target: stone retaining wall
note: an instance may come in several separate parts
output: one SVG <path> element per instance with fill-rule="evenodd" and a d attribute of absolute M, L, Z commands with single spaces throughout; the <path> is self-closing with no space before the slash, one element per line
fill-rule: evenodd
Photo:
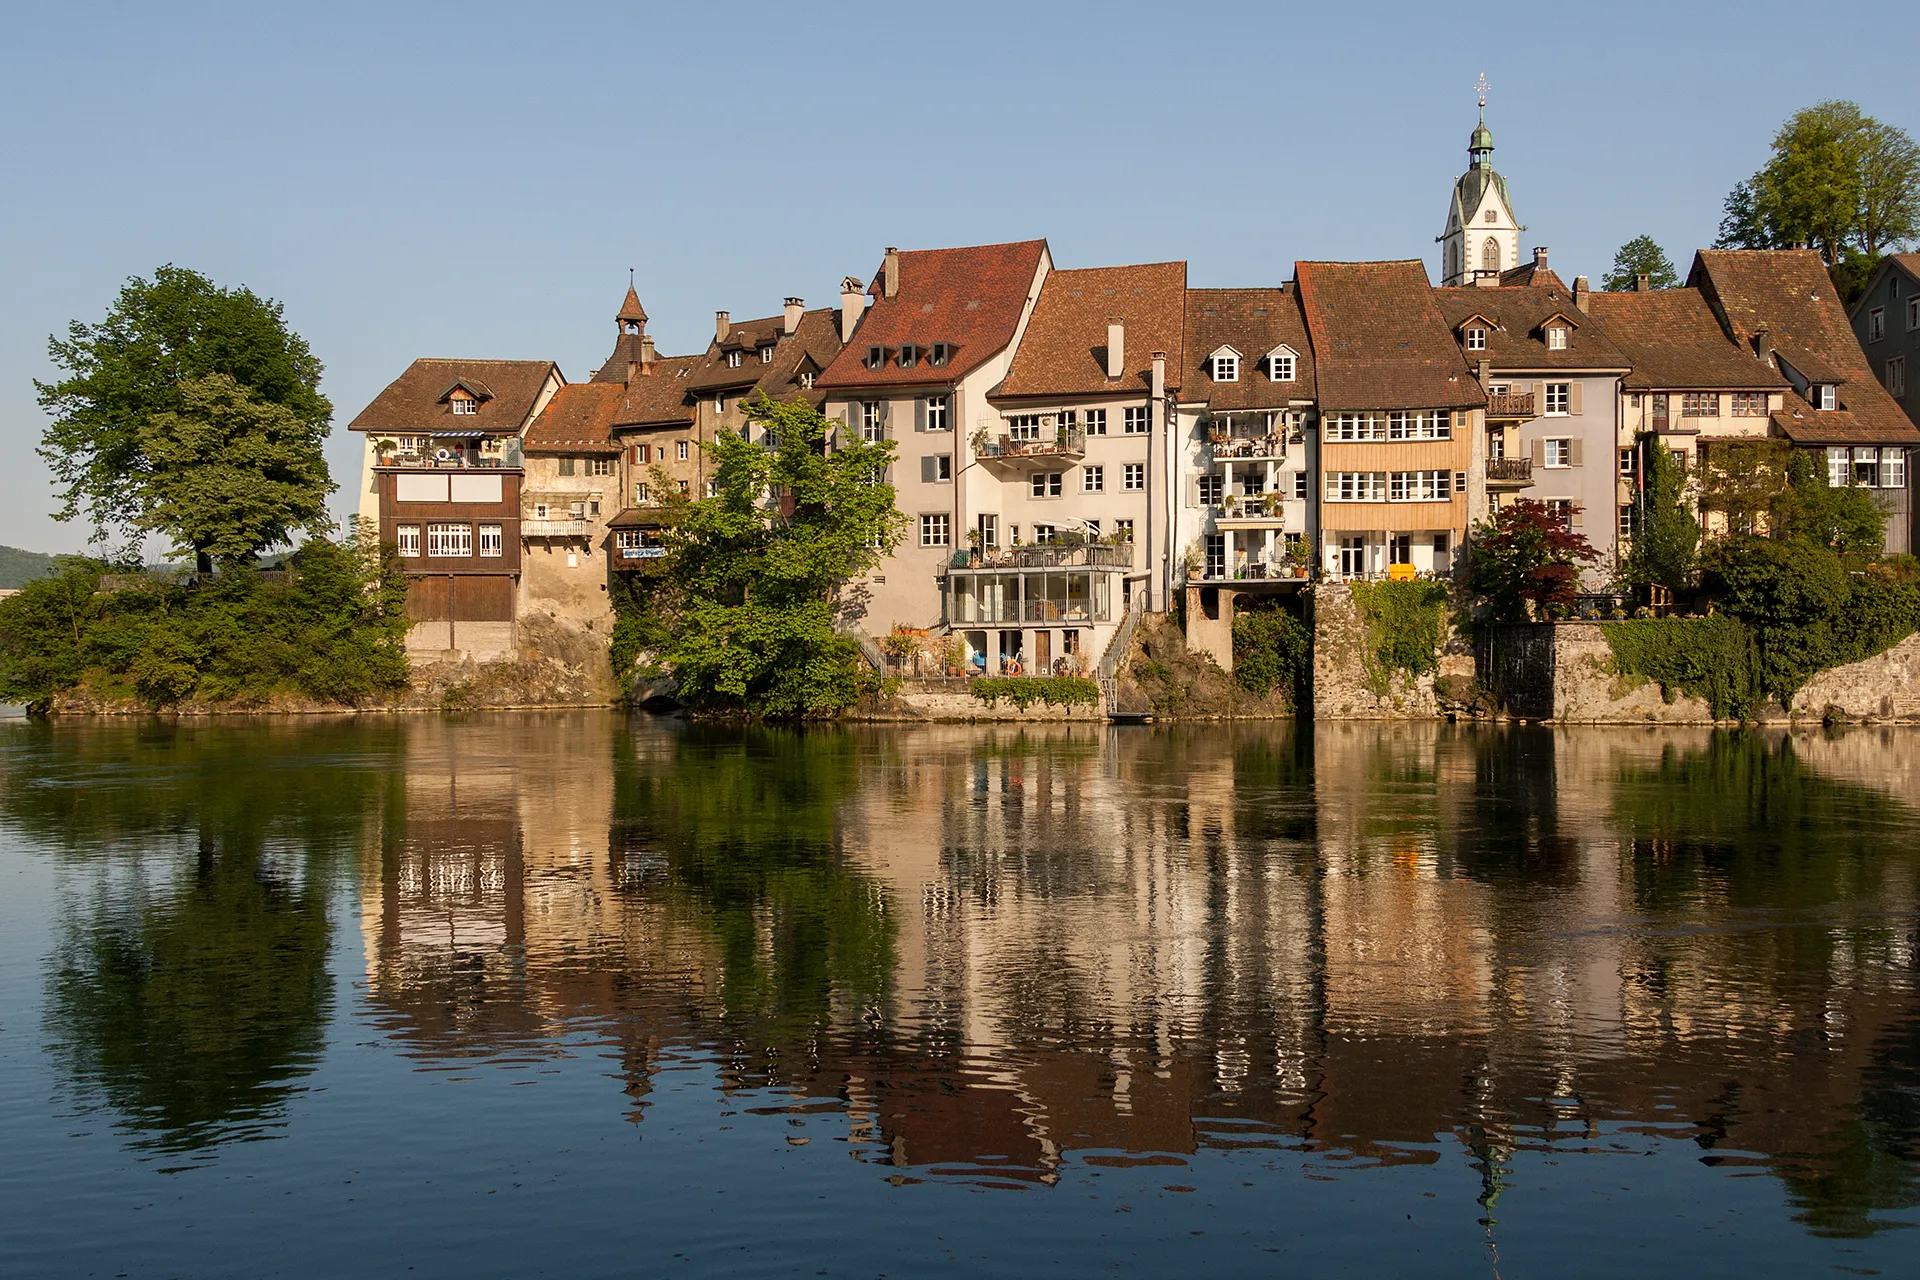
<path fill-rule="evenodd" d="M 865 700 L 841 718 L 850 721 L 900 722 L 972 721 L 985 722 L 1104 722 L 1107 718 L 1106 708 L 1098 704 L 1061 707 L 1034 702 L 1025 711 L 1003 698 L 992 706 L 971 693 L 972 680 L 961 678 L 903 679 L 893 698 Z"/>
<path fill-rule="evenodd" d="M 1383 720 L 1439 718 L 1441 712 L 1435 692 L 1435 673 L 1414 677 L 1402 672 L 1391 672 L 1384 691 L 1376 692 L 1369 682 L 1364 656 L 1369 640 L 1351 589 L 1346 583 L 1321 582 L 1309 588 L 1313 641 L 1313 715 L 1316 720 Z M 1454 665 L 1443 661 L 1439 676 L 1452 674 Z"/>

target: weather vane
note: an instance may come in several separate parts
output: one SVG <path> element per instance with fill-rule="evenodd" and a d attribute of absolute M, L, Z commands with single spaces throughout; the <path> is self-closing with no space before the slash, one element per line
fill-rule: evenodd
<path fill-rule="evenodd" d="M 1483 112 L 1486 105 L 1486 95 L 1489 85 L 1483 71 L 1479 76 L 1474 87 L 1478 95 L 1479 105 Z"/>

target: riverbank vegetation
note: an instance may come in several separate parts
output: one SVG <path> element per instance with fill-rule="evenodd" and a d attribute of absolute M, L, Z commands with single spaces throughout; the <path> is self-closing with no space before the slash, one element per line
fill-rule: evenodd
<path fill-rule="evenodd" d="M 1240 689 L 1258 698 L 1267 698 L 1277 691 L 1285 693 L 1295 710 L 1306 703 L 1311 680 L 1312 638 L 1307 626 L 1279 603 L 1273 602 L 1237 612 L 1233 620 L 1233 677 Z"/>
<path fill-rule="evenodd" d="M 1036 704 L 1065 708 L 1098 705 L 1100 698 L 1100 686 L 1091 679 L 1075 676 L 980 678 L 969 681 L 969 693 L 989 706 L 994 706 L 1003 698 L 1023 711 Z"/>
<path fill-rule="evenodd" d="M 1354 582 L 1351 592 L 1367 638 L 1361 656 L 1367 687 L 1378 697 L 1388 697 L 1396 674 L 1414 678 L 1438 670 L 1438 656 L 1451 628 L 1448 590 L 1440 581 L 1409 581 Z"/>
<path fill-rule="evenodd" d="M 762 395 L 749 404 L 746 434 L 723 433 L 701 448 L 709 454 L 714 490 L 709 498 L 679 502 L 668 514 L 663 540 L 670 551 L 656 574 L 624 584 L 613 595 L 618 618 L 612 660 L 621 679 L 649 671 L 673 676 L 679 700 L 696 713 L 795 719 L 835 715 L 879 687 L 882 679 L 864 660 L 857 640 L 836 625 L 843 613 L 859 608 L 858 581 L 898 544 L 906 519 L 894 509 L 894 488 L 884 480 L 894 443 L 845 438 L 827 447 L 834 424 L 803 402 L 775 403 Z"/>
<path fill-rule="evenodd" d="M 353 706 L 407 685 L 405 582 L 398 563 L 372 541 L 353 538 L 341 543 L 312 539 L 272 572 L 239 565 L 205 578 L 114 571 L 102 562 L 72 558 L 0 603 L 0 700 L 44 707 L 61 694 L 82 689 L 93 701 L 162 707 L 186 702 L 264 705 L 289 696 Z"/>

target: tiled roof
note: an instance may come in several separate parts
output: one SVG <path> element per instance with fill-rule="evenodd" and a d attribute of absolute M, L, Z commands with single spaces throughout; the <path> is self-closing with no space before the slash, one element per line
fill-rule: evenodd
<path fill-rule="evenodd" d="M 1284 407 L 1293 399 L 1315 399 L 1315 360 L 1296 290 L 1290 285 L 1280 288 L 1194 289 L 1187 290 L 1185 349 L 1180 362 L 1182 401 L 1207 404 L 1214 411 Z M 1214 383 L 1206 361 L 1221 346 L 1230 346 L 1243 356 L 1239 381 Z M 1295 381 L 1275 383 L 1258 361 L 1283 344 L 1296 353 Z"/>
<path fill-rule="evenodd" d="M 1897 419 L 1883 413 L 1857 411 L 1847 405 L 1843 396 L 1841 409 L 1826 411 L 1815 410 L 1797 394 L 1787 392 L 1785 409 L 1771 415 L 1772 421 L 1781 434 L 1796 443 L 1805 445 L 1884 444 L 1920 446 L 1920 430 L 1900 412 Z"/>
<path fill-rule="evenodd" d="M 529 454 L 558 453 L 619 453 L 620 446 L 612 439 L 612 421 L 628 389 L 621 384 L 597 382 L 571 383 L 559 389 L 524 435 L 524 450 Z"/>
<path fill-rule="evenodd" d="M 643 322 L 648 318 L 638 296 L 635 288 L 630 284 L 622 306 L 616 317 L 617 320 L 634 320 Z"/>
<path fill-rule="evenodd" d="M 1051 271 L 1048 276 L 1005 378 L 996 391 L 1001 396 L 1052 396 L 1144 391 L 1151 387 L 1151 352 L 1166 352 L 1170 363 L 1166 373 L 1168 385 L 1177 387 L 1184 321 L 1186 263 L 1171 262 L 1145 265 Z M 1123 321 L 1124 375 L 1111 381 L 1106 374 L 1108 323 L 1115 316 Z"/>
<path fill-rule="evenodd" d="M 1482 406 L 1486 399 L 1437 306 L 1421 261 L 1361 263 L 1303 262 L 1296 264 L 1296 279 L 1315 355 L 1317 396 L 1323 410 L 1470 407 Z"/>
<path fill-rule="evenodd" d="M 1792 439 L 1802 439 L 1801 431 L 1832 432 L 1844 429 L 1836 419 L 1831 426 L 1807 424 L 1805 417 L 1827 421 L 1842 412 L 1854 420 L 1849 439 L 1865 443 L 1920 442 L 1920 432 L 1875 378 L 1819 255 L 1811 250 L 1742 251 L 1701 250 L 1688 279 L 1708 297 L 1743 350 L 1753 350 L 1757 331 L 1766 329 L 1778 355 L 1811 381 L 1838 383 L 1839 411 L 1807 411 L 1803 419 L 1774 420 Z"/>
<path fill-rule="evenodd" d="M 662 357 L 653 364 L 651 374 L 636 377 L 621 386 L 622 393 L 613 409 L 609 425 L 615 429 L 631 427 L 681 427 L 691 425 L 695 417 L 690 395 L 689 379 L 704 364 L 705 356 Z"/>
<path fill-rule="evenodd" d="M 777 401 L 798 394 L 816 404 L 821 397 L 800 388 L 797 379 L 803 367 L 826 370 L 840 350 L 836 313 L 829 308 L 803 312 L 793 335 L 784 337 L 784 315 L 733 324 L 726 342 L 711 342 L 700 369 L 689 378 L 689 387 L 695 392 L 733 388 L 755 388 Z M 739 368 L 727 367 L 725 352 L 740 349 L 744 356 Z M 773 361 L 764 364 L 758 356 L 758 347 L 770 343 L 774 346 Z"/>
<path fill-rule="evenodd" d="M 893 298 L 884 297 L 883 270 L 868 291 L 874 296 L 850 343 L 839 353 L 817 383 L 824 388 L 849 389 L 955 382 L 1011 343 L 1046 250 L 1044 239 L 1004 244 L 899 253 L 898 290 Z M 948 343 L 951 353 L 948 365 L 931 369 L 923 359 L 911 368 L 900 368 L 893 357 L 904 343 L 928 350 L 937 342 Z M 881 346 L 888 354 L 887 362 L 877 369 L 865 368 L 868 347 Z"/>
<path fill-rule="evenodd" d="M 1536 258 L 1500 272 L 1499 281 L 1501 287 L 1522 286 L 1539 286 L 1558 288 L 1564 295 L 1570 291 L 1551 268 L 1540 266 Z"/>
<path fill-rule="evenodd" d="M 1575 308 L 1571 294 L 1556 281 L 1552 284 L 1490 288 L 1463 286 L 1435 288 L 1433 294 L 1457 342 L 1463 323 L 1476 315 L 1492 323 L 1485 352 L 1463 351 L 1464 358 L 1473 363 L 1483 358 L 1502 369 L 1629 369 L 1629 360 L 1609 338 L 1602 323 Z M 1566 316 L 1573 324 L 1568 348 L 1550 350 L 1543 324 L 1557 314 Z M 1540 274 L 1542 280 L 1554 279 L 1549 272 Z"/>
<path fill-rule="evenodd" d="M 424 358 L 415 360 L 402 375 L 387 386 L 348 426 L 353 431 L 427 434 L 437 430 L 483 431 L 493 433 L 515 433 L 523 426 L 548 378 L 561 376 L 553 361 L 475 360 Z M 443 398 L 456 383 L 484 387 L 492 396 L 481 399 L 476 414 L 455 416 Z"/>
<path fill-rule="evenodd" d="M 1695 288 L 1674 288 L 1589 295 L 1589 312 L 1632 366 L 1621 382 L 1627 390 L 1782 390 L 1787 384 L 1780 374 L 1730 342 L 1704 296 Z"/>

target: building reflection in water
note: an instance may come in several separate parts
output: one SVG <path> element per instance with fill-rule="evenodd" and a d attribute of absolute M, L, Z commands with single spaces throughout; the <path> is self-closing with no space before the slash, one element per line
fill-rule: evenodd
<path fill-rule="evenodd" d="M 719 732 L 585 714 L 406 725 L 405 772 L 361 869 L 367 962 L 378 1018 L 426 1064 L 543 1053 L 594 1039 L 616 1044 L 636 1121 L 663 1060 L 703 1057 L 754 1103 L 839 1114 L 860 1155 L 911 1176 L 1045 1184 L 1063 1162 L 1179 1161 L 1203 1147 L 1270 1145 L 1360 1164 L 1471 1158 L 1491 1217 L 1516 1150 L 1600 1148 L 1633 1133 L 1689 1136 L 1710 1160 L 1763 1163 L 1783 1178 L 1812 1230 L 1859 1233 L 1876 1210 L 1914 1204 L 1919 1141 L 1913 816 L 1893 798 L 1916 744 L 1889 738 L 1854 782 L 1835 744 L 1747 735 L 1363 725 L 1142 730 L 925 728 L 847 733 Z"/>

